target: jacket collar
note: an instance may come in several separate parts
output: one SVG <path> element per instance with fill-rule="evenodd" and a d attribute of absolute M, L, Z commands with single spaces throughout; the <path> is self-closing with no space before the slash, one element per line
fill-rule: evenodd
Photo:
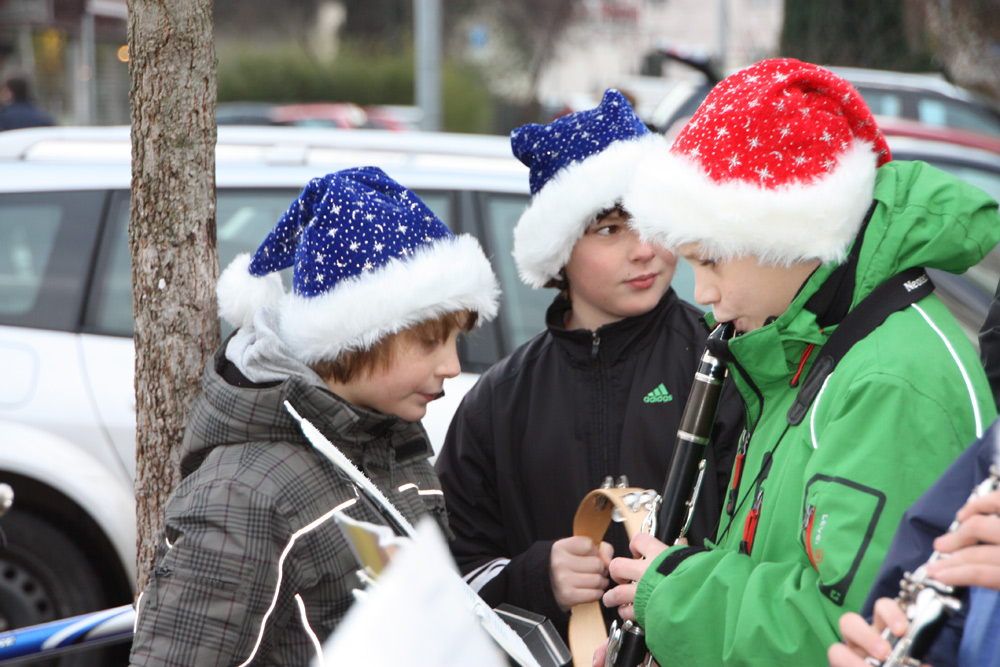
<path fill-rule="evenodd" d="M 567 352 L 575 363 L 582 364 L 594 363 L 595 340 L 598 352 L 597 358 L 605 363 L 616 363 L 638 349 L 646 345 L 658 334 L 666 319 L 673 309 L 681 307 L 679 298 L 671 286 L 654 308 L 645 313 L 602 326 L 595 332 L 584 329 L 566 330 L 565 325 L 566 317 L 571 308 L 571 302 L 558 295 L 546 312 L 546 322 L 548 330 L 558 345 Z"/>
<path fill-rule="evenodd" d="M 742 384 L 739 375 L 746 374 L 759 389 L 765 390 L 770 385 L 781 383 L 786 386 L 797 371 L 808 344 L 823 346 L 837 324 L 830 318 L 842 319 L 841 307 L 846 300 L 849 304 L 856 285 L 852 279 L 840 280 L 844 272 L 838 272 L 838 264 L 826 264 L 818 267 L 807 279 L 787 310 L 781 316 L 762 327 L 734 338 L 728 342 L 728 357 L 737 363 L 741 372 L 734 378 L 738 385 Z M 820 298 L 815 295 L 822 290 L 831 292 Z M 814 359 L 814 355 L 807 360 L 806 371 Z M 810 308 L 822 303 L 818 313 Z"/>

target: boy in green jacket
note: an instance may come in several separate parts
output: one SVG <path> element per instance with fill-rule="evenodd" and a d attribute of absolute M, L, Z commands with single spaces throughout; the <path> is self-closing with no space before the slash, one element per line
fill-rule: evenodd
<path fill-rule="evenodd" d="M 860 609 L 904 511 L 993 419 L 996 410 L 975 351 L 939 298 L 929 293 L 901 307 L 850 347 L 830 374 L 815 383 L 813 396 L 792 410 L 806 377 L 837 327 L 875 288 L 909 268 L 917 274 L 894 282 L 895 294 L 920 294 L 927 289 L 926 266 L 960 273 L 978 262 L 1000 239 L 996 203 L 980 191 L 925 164 L 894 161 L 866 105 L 850 84 L 822 68 L 792 60 L 768 60 L 741 71 L 718 84 L 669 150 L 644 163 L 625 201 L 641 234 L 674 249 L 694 265 L 697 301 L 712 306 L 715 321 L 733 321 L 739 335 L 719 350 L 743 398 L 748 422 L 714 548 L 670 547 L 642 534 L 631 545 L 639 559 L 614 559 L 610 574 L 621 584 L 604 595 L 606 605 L 624 605 L 619 612 L 645 628 L 648 647 L 661 665 L 825 665 L 827 646 L 838 640 L 837 621 L 844 612 Z"/>

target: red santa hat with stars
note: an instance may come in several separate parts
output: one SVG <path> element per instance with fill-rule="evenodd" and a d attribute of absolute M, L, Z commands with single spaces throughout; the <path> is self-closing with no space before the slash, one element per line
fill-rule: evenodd
<path fill-rule="evenodd" d="M 824 68 L 792 59 L 769 59 L 727 77 L 715 87 L 670 148 L 644 160 L 623 202 L 633 216 L 632 223 L 645 237 L 672 248 L 695 241 L 713 258 L 724 260 L 753 254 L 764 264 L 784 265 L 805 260 L 840 261 L 846 254 L 871 203 L 877 168 L 891 159 L 886 143 L 861 95 L 847 82 Z"/>

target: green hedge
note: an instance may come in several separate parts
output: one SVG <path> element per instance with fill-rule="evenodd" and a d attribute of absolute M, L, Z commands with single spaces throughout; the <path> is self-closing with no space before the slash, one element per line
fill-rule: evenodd
<path fill-rule="evenodd" d="M 218 45 L 218 102 L 253 101 L 282 103 L 301 102 L 352 102 L 362 105 L 394 104 L 409 105 L 414 103 L 414 63 L 412 51 L 405 55 L 370 53 L 344 46 L 335 61 L 324 63 L 313 60 L 299 45 L 292 43 L 267 45 L 243 44 Z M 491 132 L 493 119 L 492 101 L 485 85 L 473 68 L 446 60 L 442 74 L 444 130 L 459 132 Z"/>

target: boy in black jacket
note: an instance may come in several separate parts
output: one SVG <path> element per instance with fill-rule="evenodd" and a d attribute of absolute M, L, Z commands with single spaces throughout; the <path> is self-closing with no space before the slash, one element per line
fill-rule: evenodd
<path fill-rule="evenodd" d="M 665 140 L 649 132 L 620 93 L 609 89 L 598 108 L 571 114 L 546 125 L 526 125 L 511 133 L 513 152 L 530 170 L 532 201 L 515 229 L 514 255 L 522 280 L 536 288 L 557 287 L 561 291 L 547 311 L 545 330 L 485 373 L 459 406 L 436 464 L 456 538 L 451 549 L 465 578 L 490 605 L 506 602 L 547 615 L 564 635 L 570 607 L 598 600 L 607 584 L 607 565 L 613 553 L 628 553 L 624 532 L 597 546 L 589 537 L 571 536 L 574 515 L 582 498 L 609 476 L 627 475 L 630 485 L 661 490 L 667 473 L 682 411 L 708 334 L 697 309 L 679 299 L 670 286 L 678 259 L 662 248 L 640 241 L 628 225 L 628 213 L 619 204 L 640 157 Z M 694 542 L 713 537 L 741 420 L 734 392 L 726 391 L 708 458 L 708 468 L 690 536 Z"/>

